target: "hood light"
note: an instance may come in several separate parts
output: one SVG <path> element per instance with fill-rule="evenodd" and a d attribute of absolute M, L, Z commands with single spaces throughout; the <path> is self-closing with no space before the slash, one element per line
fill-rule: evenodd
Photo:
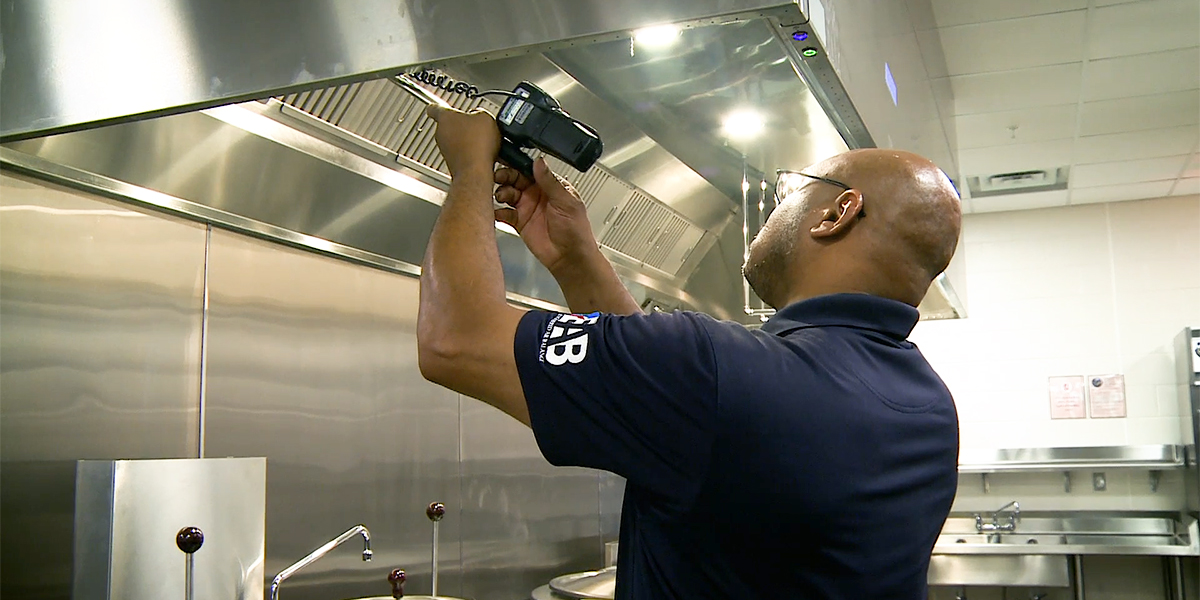
<path fill-rule="evenodd" d="M 675 43 L 680 36 L 681 30 L 677 25 L 667 25 L 653 26 L 634 31 L 634 41 L 640 46 L 647 48 L 665 48 Z"/>
<path fill-rule="evenodd" d="M 762 130 L 764 126 L 763 116 L 753 110 L 741 109 L 728 114 L 724 119 L 722 125 L 722 130 L 727 137 L 738 139 L 748 139 L 757 136 Z"/>

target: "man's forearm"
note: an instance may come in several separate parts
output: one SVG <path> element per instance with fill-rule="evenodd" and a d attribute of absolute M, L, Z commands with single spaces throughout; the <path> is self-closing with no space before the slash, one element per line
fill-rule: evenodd
<path fill-rule="evenodd" d="M 588 252 L 577 260 L 551 271 L 562 291 L 570 309 L 577 313 L 600 312 L 619 315 L 630 315 L 640 313 L 641 309 L 617 275 L 611 264 L 596 247 L 595 252 Z"/>
<path fill-rule="evenodd" d="M 488 311 L 506 305 L 503 275 L 494 233 L 494 217 L 489 200 L 492 188 L 491 171 L 486 168 L 471 170 L 454 176 L 429 242 L 422 267 L 418 328 L 436 333 L 432 340 L 454 340 L 461 333 L 475 330 L 479 320 L 487 318 Z"/>

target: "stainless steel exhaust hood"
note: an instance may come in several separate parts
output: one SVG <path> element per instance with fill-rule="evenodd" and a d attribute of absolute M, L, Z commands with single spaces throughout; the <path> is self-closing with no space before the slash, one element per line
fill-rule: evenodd
<path fill-rule="evenodd" d="M 598 165 L 584 174 L 552 160 L 551 164 L 580 189 L 601 246 L 646 308 L 691 308 L 749 323 L 758 319 L 744 309 L 754 303 L 740 279 L 744 210 L 770 193 L 774 168 L 796 168 L 852 147 L 874 145 L 820 45 L 796 3 L 723 12 L 703 3 L 649 3 L 640 8 L 675 25 L 659 48 L 636 41 L 631 27 L 573 37 L 561 33 L 587 30 L 578 21 L 603 2 L 582 2 L 563 9 L 566 22 L 540 28 L 536 43 L 491 48 L 458 58 L 431 60 L 376 77 L 282 93 L 267 87 L 263 99 L 138 121 L 112 115 L 118 124 L 11 142 L 0 150 L 4 165 L 72 184 L 108 188 L 107 193 L 234 229 L 392 270 L 415 273 L 449 181 L 420 103 L 395 83 L 400 72 L 432 67 L 483 89 L 510 89 L 521 80 L 530 80 L 557 97 L 567 110 L 599 131 L 607 148 Z M 532 305 L 561 305 L 563 300 L 553 281 L 513 234 L 497 232 L 510 293 Z M 962 309 L 949 283 L 936 283 L 921 310 L 926 318 L 962 317 Z M 488 107 L 488 100 L 438 92 L 460 108 Z M 31 124 L 10 121 L 3 123 L 8 139 L 29 137 Z M 72 129 L 85 126 L 60 120 L 48 129 Z M 4 70 L 6 84 L 24 68 Z M 128 194 L 114 188 L 152 191 Z M 738 113 L 749 120 L 729 122 Z"/>

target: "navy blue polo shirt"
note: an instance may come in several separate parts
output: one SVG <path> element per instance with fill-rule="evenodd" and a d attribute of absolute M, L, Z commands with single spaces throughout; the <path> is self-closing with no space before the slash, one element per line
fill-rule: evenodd
<path fill-rule="evenodd" d="M 533 311 L 523 317 L 514 340 L 516 360 L 537 443 L 549 463 L 605 469 L 628 479 L 621 522 L 617 580 L 618 600 L 681 599 L 925 599 L 929 555 L 953 501 L 957 480 L 958 431 L 956 411 L 949 391 L 915 346 L 906 339 L 919 318 L 915 308 L 899 302 L 862 294 L 836 294 L 809 299 L 783 308 L 757 331 L 692 312 L 632 316 L 572 315 Z"/>

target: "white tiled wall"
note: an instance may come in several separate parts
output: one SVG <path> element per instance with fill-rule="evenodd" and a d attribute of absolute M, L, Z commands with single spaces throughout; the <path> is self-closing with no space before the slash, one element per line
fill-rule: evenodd
<path fill-rule="evenodd" d="M 920 322 L 912 337 L 954 393 L 960 417 L 963 448 L 998 448 L 1181 443 L 1182 418 L 1174 364 L 1174 339 L 1185 326 L 1200 327 L 1200 196 L 968 215 L 964 219 L 968 319 Z M 1015 498 L 1025 511 L 1066 510 L 1173 510 L 1182 506 L 1184 475 L 1176 470 L 1162 473 L 1157 492 L 1151 492 L 1148 472 L 1141 470 L 1109 471 L 1106 491 L 1093 491 L 1090 471 L 1072 472 L 1072 492 L 1064 493 L 1062 473 L 992 474 L 985 494 L 980 475 L 962 474 L 953 510 L 957 514 L 993 510 Z M 1047 378 L 1056 375 L 1092 375 L 1124 373 L 1127 391 L 1127 419 L 1050 420 Z M 1134 599 L 1162 597 L 1161 564 L 1155 558 L 1087 557 L 1083 568 L 1088 597 Z M 1029 592 L 1049 592 L 1046 600 L 1073 597 L 1068 589 L 972 588 L 970 599 L 1030 598 Z M 931 600 L 956 598 L 954 589 L 931 589 Z M 1196 589 L 1194 568 L 1189 565 L 1190 589 Z"/>
<path fill-rule="evenodd" d="M 1185 326 L 1200 327 L 1200 195 L 1151 200 L 965 215 L 963 236 L 969 294 L 968 319 L 920 322 L 912 337 L 952 390 L 959 410 L 962 448 L 1037 447 L 1181 443 L 1182 422 L 1174 362 L 1174 339 Z M 1047 378 L 1056 375 L 1093 375 L 1124 373 L 1127 393 L 1127 419 L 1050 420 Z"/>

